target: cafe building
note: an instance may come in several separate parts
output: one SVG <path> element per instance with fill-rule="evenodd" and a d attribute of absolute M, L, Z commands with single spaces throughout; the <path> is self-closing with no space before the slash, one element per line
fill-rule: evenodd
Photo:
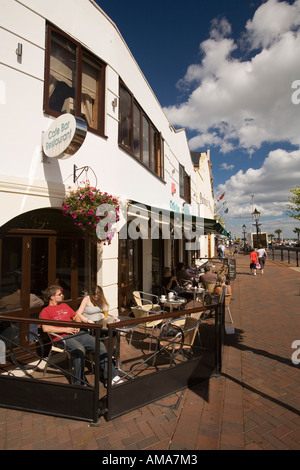
<path fill-rule="evenodd" d="M 174 269 L 180 260 L 189 265 L 198 258 L 214 256 L 214 234 L 224 230 L 214 223 L 214 202 L 209 151 L 196 153 L 192 158 L 184 129 L 176 130 L 169 121 L 117 27 L 93 0 L 72 0 L 44 2 L 37 0 L 2 0 L 0 24 L 1 40 L 0 83 L 1 133 L 0 191 L 1 208 L 0 219 L 0 310 L 24 317 L 37 316 L 42 308 L 32 301 L 33 295 L 42 299 L 42 292 L 49 285 L 57 283 L 63 287 L 65 299 L 75 310 L 85 292 L 95 283 L 102 285 L 112 313 L 118 314 L 130 307 L 133 290 L 158 292 L 164 265 Z M 62 206 L 69 192 L 88 185 L 119 200 L 120 220 L 116 222 L 111 243 L 92 243 L 80 225 L 75 225 L 73 216 L 63 214 Z M 12 295 L 15 303 L 5 304 L 5 298 Z"/>

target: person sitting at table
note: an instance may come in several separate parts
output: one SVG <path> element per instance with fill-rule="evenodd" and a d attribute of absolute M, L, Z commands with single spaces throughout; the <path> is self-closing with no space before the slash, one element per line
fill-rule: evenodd
<path fill-rule="evenodd" d="M 85 295 L 79 307 L 76 312 L 76 320 L 84 322 L 94 323 L 93 318 L 97 318 L 97 314 L 103 313 L 105 306 L 108 310 L 109 306 L 106 299 L 102 288 L 98 285 L 88 291 L 90 292 Z"/>
<path fill-rule="evenodd" d="M 165 267 L 164 269 L 162 283 L 163 288 L 166 290 L 166 293 L 173 291 L 181 297 L 185 298 L 189 300 L 193 298 L 193 294 L 188 292 L 183 292 L 184 288 L 180 286 L 176 276 L 172 276 L 170 267 Z"/>
<path fill-rule="evenodd" d="M 182 288 L 181 290 L 177 277 L 171 274 L 171 270 L 169 267 L 165 267 L 163 273 L 162 285 L 168 294 L 169 291 L 174 291 L 177 293 L 181 292 Z"/>
<path fill-rule="evenodd" d="M 78 328 L 73 327 L 72 324 L 68 327 L 64 326 L 56 326 L 43 324 L 42 328 L 45 333 L 56 333 L 63 337 L 67 351 L 71 353 L 74 366 L 74 371 L 76 379 L 75 384 L 78 385 L 84 384 L 84 370 L 86 350 L 95 353 L 96 345 L 95 337 L 92 336 L 85 331 Z M 49 304 L 40 312 L 40 318 L 44 320 L 52 320 L 68 322 L 72 322 L 76 316 L 76 312 L 69 307 L 66 303 L 63 303 L 63 294 L 59 285 L 51 285 L 43 292 L 45 301 Z M 100 367 L 102 370 L 104 380 L 107 381 L 108 371 L 108 358 L 106 349 L 103 343 L 100 341 Z M 117 374 L 112 364 L 112 385 L 123 382 Z M 62 339 L 54 337 L 54 342 L 59 347 L 63 347 Z"/>
<path fill-rule="evenodd" d="M 177 280 L 181 286 L 186 287 L 189 285 L 193 285 L 196 286 L 197 284 L 194 279 L 190 274 L 188 274 L 185 268 L 184 263 L 180 262 L 179 264 L 178 262 L 176 273 Z"/>
<path fill-rule="evenodd" d="M 212 267 L 210 264 L 206 264 L 204 267 L 204 274 L 201 274 L 200 277 L 200 282 L 202 282 L 205 287 L 205 283 L 216 283 L 217 281 L 217 274 L 213 273 L 212 271 Z"/>
<path fill-rule="evenodd" d="M 89 290 L 89 293 L 84 296 L 79 307 L 76 312 L 75 320 L 81 322 L 93 323 L 98 320 L 105 309 L 109 310 L 109 304 L 105 297 L 102 287 L 98 285 Z M 100 336 L 107 339 L 108 335 L 108 328 L 104 327 L 100 331 Z M 113 349 L 117 348 L 116 347 L 116 333 L 117 332 L 113 331 Z"/>
<path fill-rule="evenodd" d="M 231 286 L 226 284 L 226 276 L 223 274 L 219 274 L 217 277 L 217 284 L 214 289 L 212 293 L 213 296 L 220 296 L 222 292 L 224 287 L 225 287 L 225 294 L 230 294 L 232 293 L 231 288 Z"/>

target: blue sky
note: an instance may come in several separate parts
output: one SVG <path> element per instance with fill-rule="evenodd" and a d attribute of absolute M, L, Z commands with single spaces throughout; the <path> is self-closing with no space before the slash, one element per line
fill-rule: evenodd
<path fill-rule="evenodd" d="M 134 0 L 124 2 L 108 0 L 97 0 L 98 4 L 116 24 L 172 124 L 178 128 L 185 127 L 191 150 L 210 150 L 213 169 L 214 190 L 216 199 L 225 191 L 224 202 L 229 211 L 224 216 L 228 230 L 237 236 L 243 236 L 241 227 L 245 223 L 248 231 L 253 230 L 251 212 L 254 206 L 261 212 L 261 230 L 272 234 L 278 227 L 286 238 L 296 237 L 292 230 L 300 224 L 285 215 L 290 189 L 300 184 L 300 104 L 293 103 L 300 75 L 300 0 L 281 1 L 277 0 L 184 0 L 154 0 L 150 2 Z"/>

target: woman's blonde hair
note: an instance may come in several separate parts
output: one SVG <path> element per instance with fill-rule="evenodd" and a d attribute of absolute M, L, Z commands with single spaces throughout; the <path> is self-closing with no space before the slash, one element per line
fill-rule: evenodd
<path fill-rule="evenodd" d="M 223 274 L 219 274 L 217 278 L 220 284 L 221 283 L 225 283 L 226 279 L 226 276 Z"/>
<path fill-rule="evenodd" d="M 108 303 L 106 299 L 102 288 L 98 285 L 96 286 L 91 288 L 89 292 L 89 295 L 91 302 L 94 306 L 98 306 L 102 309 L 103 307 L 107 305 L 108 307 Z M 96 295 L 97 297 L 98 295 L 99 299 L 95 300 Z"/>

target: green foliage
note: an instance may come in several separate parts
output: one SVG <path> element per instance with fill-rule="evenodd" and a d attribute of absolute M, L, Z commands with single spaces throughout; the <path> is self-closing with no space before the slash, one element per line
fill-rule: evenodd
<path fill-rule="evenodd" d="M 295 219 L 300 220 L 300 186 L 296 185 L 295 188 L 291 189 L 290 192 L 294 195 L 288 197 L 291 204 L 287 204 L 287 215 Z"/>

